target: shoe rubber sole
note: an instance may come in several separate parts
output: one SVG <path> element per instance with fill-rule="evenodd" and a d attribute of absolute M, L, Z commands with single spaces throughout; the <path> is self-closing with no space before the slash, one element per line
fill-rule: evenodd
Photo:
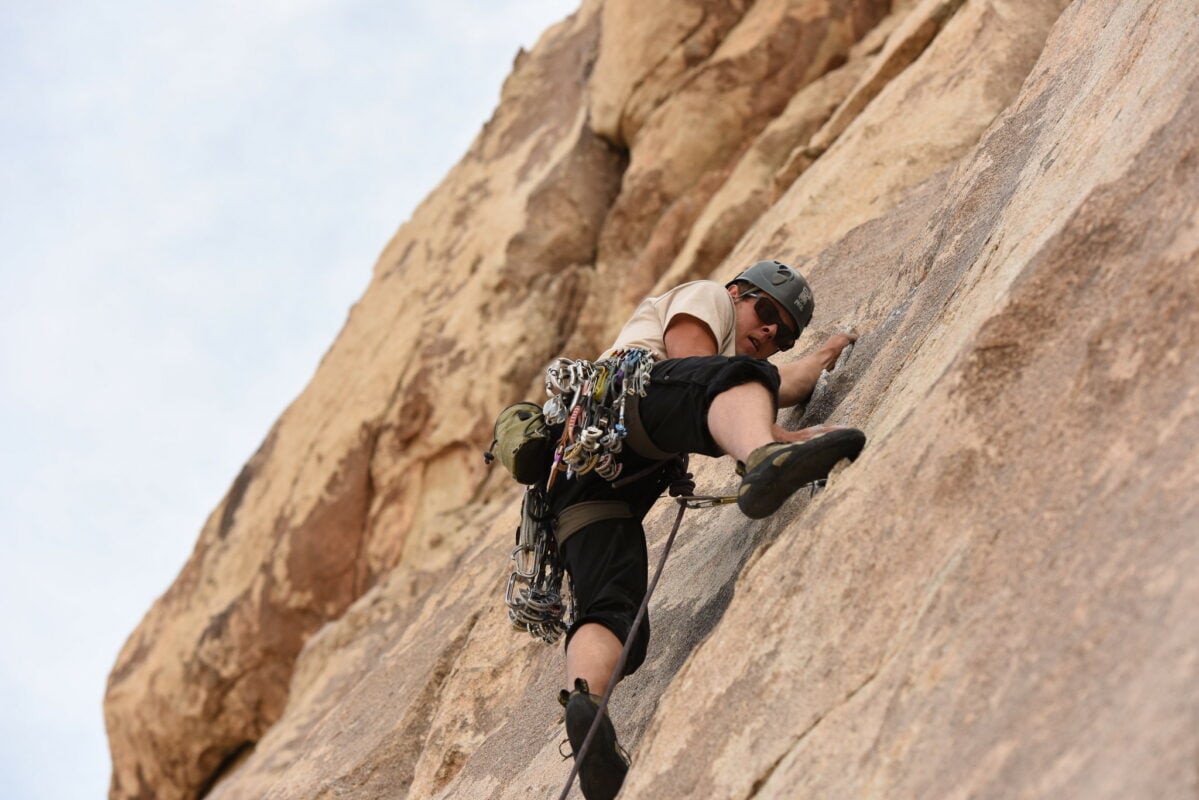
<path fill-rule="evenodd" d="M 798 489 L 815 481 L 826 478 L 836 464 L 843 459 L 855 460 L 865 445 L 866 438 L 862 431 L 855 429 L 843 429 L 828 432 L 814 439 L 788 447 L 781 447 L 744 475 L 738 496 L 738 506 L 745 515 L 753 519 L 760 519 L 771 515 Z"/>

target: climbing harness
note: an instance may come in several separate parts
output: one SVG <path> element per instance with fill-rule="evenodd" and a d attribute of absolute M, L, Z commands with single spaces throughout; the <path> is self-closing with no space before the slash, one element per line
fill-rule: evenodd
<path fill-rule="evenodd" d="M 629 400 L 645 396 L 654 362 L 653 354 L 645 349 L 629 348 L 614 351 L 609 357 L 596 362 L 558 358 L 547 367 L 545 384 L 548 399 L 542 408 L 547 425 L 564 424 L 564 429 L 554 453 L 552 467 L 547 483 L 548 492 L 562 472 L 567 480 L 594 470 L 604 480 L 613 481 L 618 477 L 623 466 L 617 458 L 629 433 L 626 416 Z"/>
<path fill-rule="evenodd" d="M 619 501 L 580 502 L 565 509 L 556 518 L 550 511 L 548 496 L 560 474 L 565 481 L 592 471 L 618 489 L 663 468 L 667 460 L 679 457 L 642 445 L 642 430 L 637 415 L 637 401 L 646 394 L 654 361 L 652 353 L 641 348 L 616 349 L 609 357 L 596 362 L 558 358 L 547 367 L 545 382 L 548 399 L 532 420 L 528 412 L 537 410 L 535 404 L 519 403 L 504 409 L 496 425 L 496 438 L 486 456 L 489 464 L 497 450 L 501 461 L 519 481 L 527 484 L 515 546 L 511 553 L 512 566 L 504 596 L 511 625 L 550 645 L 557 642 L 574 621 L 573 597 L 559 553 L 560 545 L 572 534 L 593 521 L 632 516 L 627 505 Z M 526 454 L 550 451 L 534 449 L 545 441 L 543 431 L 556 424 L 564 427 L 553 453 L 551 470 L 534 481 L 536 472 Z M 671 488 L 671 494 L 695 509 L 735 502 L 737 497 L 696 497 L 683 460 L 681 470 L 688 480 Z M 658 461 L 631 475 L 620 476 L 624 464 L 617 459 L 628 437 L 631 449 Z"/>
<path fill-rule="evenodd" d="M 564 569 L 558 555 L 557 543 L 552 531 L 552 518 L 545 492 L 540 486 L 528 486 L 521 509 L 521 520 L 517 532 L 517 543 L 511 554 L 513 567 L 505 593 L 509 619 L 513 626 L 548 644 L 555 644 L 572 623 L 574 617 L 571 593 L 563 587 Z"/>
<path fill-rule="evenodd" d="M 562 513 L 570 519 L 553 519 L 547 498 L 559 474 L 564 473 L 567 480 L 594 470 L 604 480 L 615 481 L 624 466 L 617 458 L 629 433 L 626 416 L 629 403 L 645 395 L 654 361 L 650 351 L 632 348 L 618 350 L 599 362 L 558 358 L 547 367 L 545 384 L 548 399 L 541 409 L 530 403 L 517 403 L 502 412 L 496 426 L 496 438 L 486 456 L 489 464 L 494 451 L 517 480 L 527 484 L 515 546 L 511 553 L 512 569 L 504 595 L 511 625 L 550 645 L 557 642 L 574 621 L 573 603 L 558 550 L 561 541 L 592 520 L 630 515 L 625 503 L 582 503 Z M 538 450 L 548 426 L 563 424 L 563 432 L 553 452 L 551 470 L 539 476 L 527 454 L 544 453 L 547 462 L 550 449 Z"/>

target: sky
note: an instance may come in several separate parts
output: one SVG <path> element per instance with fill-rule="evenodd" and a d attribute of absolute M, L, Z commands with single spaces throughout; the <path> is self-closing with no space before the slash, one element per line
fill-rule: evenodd
<path fill-rule="evenodd" d="M 0 588 L 0 797 L 12 800 L 104 797 L 111 772 L 101 711 L 106 678 L 125 639 L 183 566 L 205 519 L 286 405 L 302 390 L 368 282 L 374 262 L 391 235 L 464 152 L 494 108 L 518 47 L 531 48 L 544 28 L 573 12 L 578 0 L 438 0 L 314 0 L 172 3 L 131 0 L 3 0 L 0 11 L 0 531 L 5 563 Z"/>

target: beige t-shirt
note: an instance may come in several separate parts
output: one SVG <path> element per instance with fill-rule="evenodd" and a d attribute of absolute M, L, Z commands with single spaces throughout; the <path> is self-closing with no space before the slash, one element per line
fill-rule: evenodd
<path fill-rule="evenodd" d="M 692 316 L 704 322 L 711 330 L 718 346 L 718 354 L 728 356 L 736 355 L 735 336 L 735 312 L 733 300 L 724 286 L 713 281 L 695 281 L 680 285 L 660 296 L 644 299 L 618 335 L 613 345 L 601 358 L 606 358 L 616 349 L 637 347 L 651 350 L 659 360 L 667 358 L 664 334 L 672 318 L 680 313 Z"/>

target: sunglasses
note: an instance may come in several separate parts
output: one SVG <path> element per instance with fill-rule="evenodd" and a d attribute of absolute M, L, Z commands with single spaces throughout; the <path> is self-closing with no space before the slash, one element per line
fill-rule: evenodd
<path fill-rule="evenodd" d="M 781 350 L 788 350 L 794 346 L 797 337 L 788 324 L 784 322 L 776 306 L 765 296 L 755 293 L 747 293 L 741 296 L 747 299 L 754 299 L 754 310 L 759 319 L 766 325 L 776 325 L 776 330 L 773 339 L 776 346 Z"/>

